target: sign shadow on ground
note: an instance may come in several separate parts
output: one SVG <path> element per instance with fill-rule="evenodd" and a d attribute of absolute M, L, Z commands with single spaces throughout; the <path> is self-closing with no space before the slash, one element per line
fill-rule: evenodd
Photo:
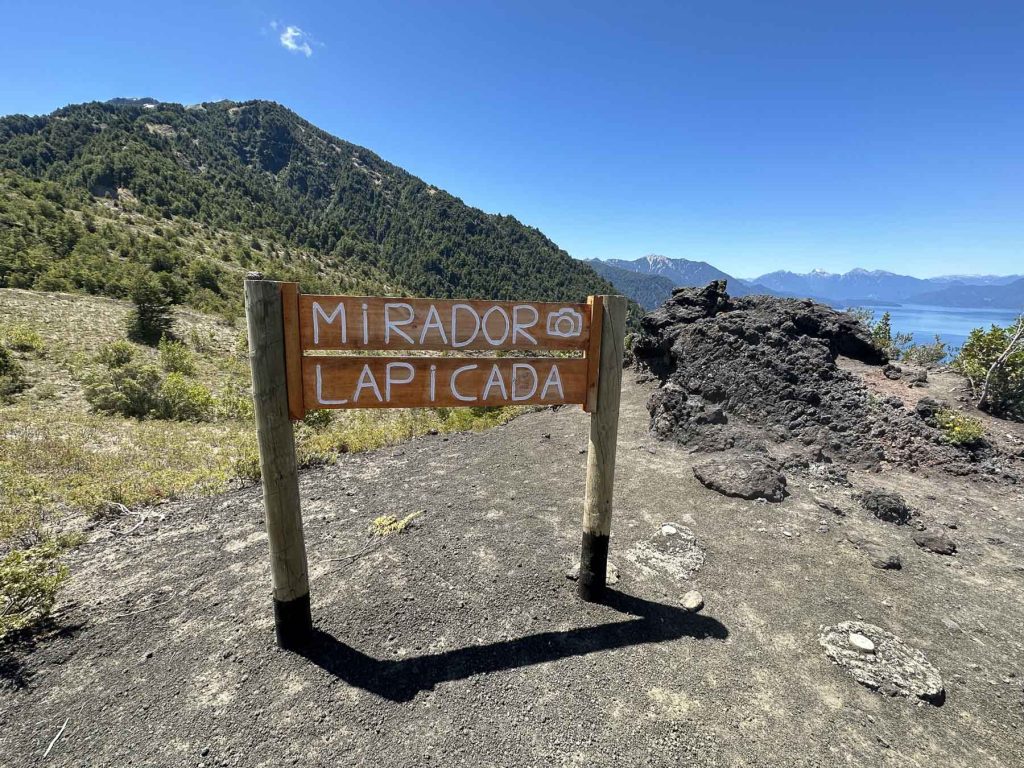
<path fill-rule="evenodd" d="M 679 607 L 653 602 L 608 589 L 600 602 L 622 613 L 632 615 L 633 619 L 563 631 L 543 632 L 519 638 L 396 660 L 377 659 L 349 646 L 325 631 L 315 630 L 309 643 L 295 651 L 343 682 L 396 702 L 410 701 L 418 692 L 432 689 L 439 683 L 469 678 L 478 674 L 525 667 L 551 661 L 632 646 L 664 642 L 684 638 L 725 640 L 729 634 L 728 629 L 716 619 L 688 612 Z"/>

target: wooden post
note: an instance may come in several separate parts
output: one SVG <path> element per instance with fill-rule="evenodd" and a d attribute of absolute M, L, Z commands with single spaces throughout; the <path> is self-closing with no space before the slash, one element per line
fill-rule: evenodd
<path fill-rule="evenodd" d="M 578 592 L 581 598 L 588 601 L 598 601 L 605 591 L 613 495 L 616 451 L 625 331 L 626 299 L 621 296 L 603 296 L 593 306 L 602 308 L 600 351 L 596 406 L 592 411 L 588 454 L 581 555 L 578 583 Z"/>
<path fill-rule="evenodd" d="M 255 417 L 257 428 L 266 522 L 270 550 L 276 637 L 278 645 L 283 648 L 296 648 L 311 637 L 312 628 L 306 554 L 303 534 L 293 429 L 290 419 L 285 359 L 283 302 L 278 283 L 264 280 L 258 275 L 245 280 L 245 304 L 248 328 Z"/>

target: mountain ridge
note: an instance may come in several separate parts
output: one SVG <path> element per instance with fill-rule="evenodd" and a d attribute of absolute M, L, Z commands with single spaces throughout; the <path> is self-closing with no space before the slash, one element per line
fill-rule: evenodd
<path fill-rule="evenodd" d="M 761 294 L 797 298 L 806 298 L 838 306 L 913 303 L 959 307 L 1019 308 L 1024 305 L 1024 278 L 1017 275 L 954 275 L 920 278 L 879 269 L 854 268 L 844 273 L 832 273 L 820 268 L 804 273 L 780 270 L 751 279 L 737 278 L 706 262 L 649 254 L 634 260 L 612 259 L 588 262 L 627 294 L 649 310 L 672 295 L 666 285 L 623 276 L 624 272 L 667 279 L 676 287 L 704 285 L 714 280 L 726 280 L 734 296 Z"/>
<path fill-rule="evenodd" d="M 239 297 L 245 270 L 258 269 L 269 276 L 298 278 L 305 290 L 379 289 L 383 282 L 398 293 L 449 298 L 580 300 L 589 294 L 614 292 L 613 286 L 536 229 L 509 215 L 489 214 L 405 171 L 369 150 L 329 134 L 277 103 L 262 100 L 208 102 L 187 106 L 146 98 L 69 105 L 44 116 L 14 115 L 0 118 L 0 182 L 19 199 L 0 202 L 0 219 L 18 224 L 0 236 L 0 285 L 86 291 L 124 297 L 127 283 L 149 274 L 165 281 L 190 272 L 200 259 L 212 294 Z M 206 238 L 201 257 L 189 248 L 197 230 Z M 55 204 L 63 221 L 51 228 L 45 216 Z M 365 271 L 374 279 L 346 283 L 347 276 Z M 61 230 L 44 238 L 39 227 Z M 190 285 L 185 298 L 191 302 L 198 294 Z M 91 232 L 86 220 L 101 222 Z M 146 250 L 165 250 L 158 258 Z M 218 308 L 211 297 L 205 308 Z"/>

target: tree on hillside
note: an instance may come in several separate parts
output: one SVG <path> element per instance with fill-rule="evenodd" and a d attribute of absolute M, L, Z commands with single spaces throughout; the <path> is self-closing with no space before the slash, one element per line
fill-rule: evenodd
<path fill-rule="evenodd" d="M 1024 315 L 1020 315 L 1014 323 L 1004 328 L 993 324 L 988 332 L 981 329 L 973 330 L 954 361 L 954 367 L 968 379 L 978 408 L 998 415 L 1024 419 Z"/>
<path fill-rule="evenodd" d="M 157 345 L 163 337 L 172 337 L 172 318 L 170 312 L 170 302 L 157 281 L 150 276 L 139 280 L 132 289 L 131 298 L 135 307 L 128 321 L 127 336 L 133 341 L 153 346 Z"/>

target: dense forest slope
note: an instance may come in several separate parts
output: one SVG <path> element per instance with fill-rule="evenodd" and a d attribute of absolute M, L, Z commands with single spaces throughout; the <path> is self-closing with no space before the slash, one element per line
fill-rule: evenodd
<path fill-rule="evenodd" d="M 0 122 L 0 286 L 124 295 L 132 283 L 152 272 L 173 300 L 212 310 L 235 305 L 244 271 L 257 268 L 275 277 L 301 280 L 304 290 L 374 290 L 425 295 L 563 300 L 612 291 L 611 285 L 539 232 L 509 216 L 487 214 L 430 185 L 364 149 L 331 136 L 279 105 L 263 101 L 207 103 L 188 107 L 147 100 L 71 105 L 44 117 L 8 116 Z"/>

